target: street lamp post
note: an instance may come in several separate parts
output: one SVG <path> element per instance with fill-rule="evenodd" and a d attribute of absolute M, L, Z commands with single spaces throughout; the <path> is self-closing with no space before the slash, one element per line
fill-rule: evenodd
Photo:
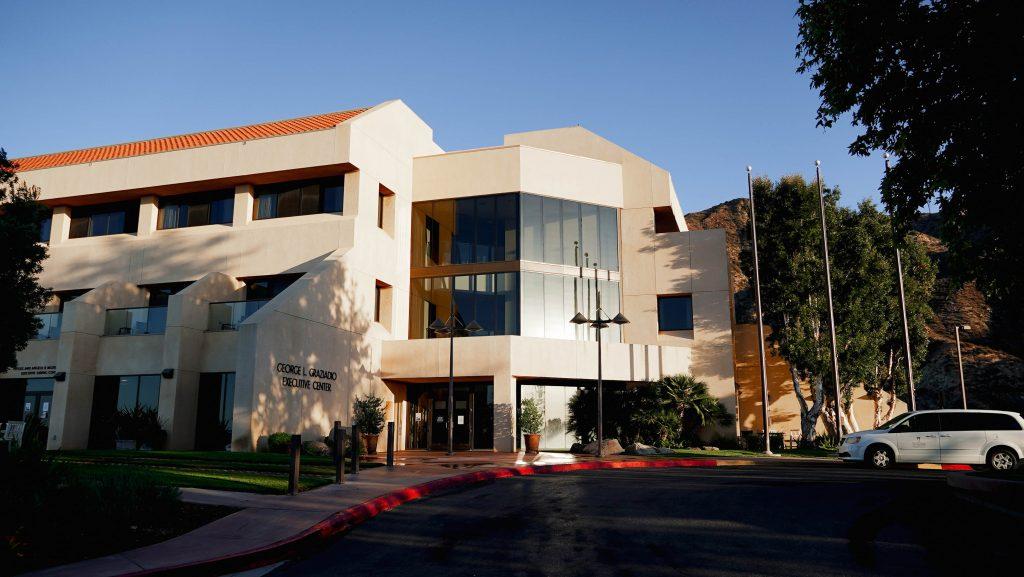
<path fill-rule="evenodd" d="M 908 382 L 910 406 L 910 411 L 916 411 L 916 400 L 913 371 L 913 365 L 909 333 L 909 329 L 904 288 L 903 272 L 901 258 L 901 251 L 897 246 L 895 253 L 897 268 L 900 307 L 901 311 L 904 340 L 905 356 L 905 369 Z M 889 162 L 889 154 L 885 152 L 885 172 L 888 173 L 890 167 Z"/>
<path fill-rule="evenodd" d="M 958 362 L 959 376 L 961 388 L 963 409 L 967 410 L 967 405 L 965 383 L 963 371 L 963 367 L 961 349 L 960 330 L 971 330 L 970 325 L 961 325 L 959 324 L 955 326 L 956 343 Z"/>
<path fill-rule="evenodd" d="M 820 168 L 820 160 L 815 160 L 816 175 L 819 198 L 823 248 L 823 257 L 825 269 L 829 318 L 835 398 L 836 424 L 836 442 L 838 446 L 842 441 L 841 385 L 839 378 L 839 368 L 837 352 L 837 346 L 832 293 L 825 206 Z"/>
<path fill-rule="evenodd" d="M 747 166 L 747 174 L 749 201 L 750 222 L 754 265 L 754 277 L 758 335 L 758 342 L 763 408 L 763 421 L 765 441 L 765 447 L 764 454 L 773 456 L 770 443 L 770 425 L 769 402 L 766 367 L 766 359 L 760 285 L 755 209 L 754 195 L 752 185 L 752 166 Z"/>
<path fill-rule="evenodd" d="M 623 325 L 629 323 L 628 319 L 619 312 L 614 318 L 602 318 L 602 313 L 607 317 L 601 306 L 600 292 L 597 282 L 597 265 L 595 261 L 594 266 L 596 301 L 595 319 L 588 319 L 582 312 L 578 312 L 570 319 L 571 323 L 578 325 L 586 324 L 595 329 L 598 348 L 597 387 L 597 457 L 603 457 L 603 390 L 601 330 L 608 327 L 610 323 L 618 325 Z"/>
<path fill-rule="evenodd" d="M 449 376 L 447 396 L 447 455 L 453 455 L 454 385 L 454 337 L 460 332 L 467 335 L 478 332 L 484 329 L 474 320 L 465 326 L 456 315 L 454 304 L 454 277 L 452 275 L 450 288 L 450 313 L 446 321 L 442 322 L 439 317 L 430 324 L 429 329 L 439 336 L 449 336 Z"/>

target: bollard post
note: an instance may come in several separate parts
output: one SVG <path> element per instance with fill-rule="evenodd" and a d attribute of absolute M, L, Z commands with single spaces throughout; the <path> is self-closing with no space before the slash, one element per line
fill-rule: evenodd
<path fill-rule="evenodd" d="M 289 488 L 288 489 L 290 495 L 295 496 L 298 492 L 300 468 L 301 444 L 301 435 L 293 434 L 291 437 L 290 449 L 290 456 Z"/>
<path fill-rule="evenodd" d="M 387 422 L 387 456 L 386 465 L 388 470 L 394 470 L 394 455 L 395 437 L 394 422 Z"/>
<path fill-rule="evenodd" d="M 351 452 L 352 468 L 352 473 L 357 475 L 359 472 L 359 462 L 360 446 L 359 429 L 358 425 L 352 425 L 352 438 L 351 442 L 352 448 Z"/>
<path fill-rule="evenodd" d="M 333 436 L 333 448 L 332 455 L 334 460 L 335 470 L 335 483 L 339 484 L 344 483 L 344 430 L 341 425 L 340 421 L 334 421 Z"/>

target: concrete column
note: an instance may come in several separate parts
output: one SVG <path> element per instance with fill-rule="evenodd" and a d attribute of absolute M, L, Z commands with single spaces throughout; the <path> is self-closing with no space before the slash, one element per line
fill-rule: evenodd
<path fill-rule="evenodd" d="M 232 226 L 243 226 L 252 222 L 254 202 L 254 187 L 251 185 L 237 185 L 235 189 L 233 212 Z"/>
<path fill-rule="evenodd" d="M 192 450 L 195 446 L 195 435 L 201 352 L 204 345 L 210 302 L 236 300 L 243 289 L 243 283 L 225 274 L 214 272 L 206 275 L 178 293 L 169 297 L 167 323 L 164 339 L 163 368 L 174 368 L 174 376 L 161 380 L 160 397 L 158 411 L 167 428 L 168 436 L 168 450 Z"/>
<path fill-rule="evenodd" d="M 59 206 L 54 208 L 52 217 L 51 230 L 49 242 L 51 246 L 61 243 L 69 239 L 71 220 L 71 207 L 65 206 Z"/>
<path fill-rule="evenodd" d="M 138 222 L 137 236 L 149 236 L 157 230 L 158 217 L 159 213 L 158 204 L 158 198 L 155 196 L 146 196 L 141 198 L 140 202 Z"/>
<path fill-rule="evenodd" d="M 55 382 L 53 404 L 47 445 L 48 449 L 81 449 L 87 447 L 90 427 L 97 354 L 104 329 L 107 308 L 139 306 L 145 302 L 147 292 L 130 283 L 109 282 L 66 304 L 63 312 L 61 334 L 55 371 L 66 373 L 65 381 Z"/>
<path fill-rule="evenodd" d="M 516 393 L 516 378 L 508 374 L 494 375 L 493 385 L 494 389 L 494 450 L 500 452 L 516 452 L 516 417 L 518 403 Z"/>

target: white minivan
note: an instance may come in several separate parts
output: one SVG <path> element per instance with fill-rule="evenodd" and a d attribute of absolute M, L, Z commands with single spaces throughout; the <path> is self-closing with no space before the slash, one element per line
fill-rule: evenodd
<path fill-rule="evenodd" d="M 1018 413 L 1003 411 L 973 410 L 931 410 L 906 413 L 890 420 L 876 429 L 857 432 L 844 437 L 838 455 L 846 461 L 863 462 L 877 469 L 886 469 L 897 463 L 926 463 L 986 465 L 994 471 L 1011 472 L 1024 457 L 1024 418 Z"/>

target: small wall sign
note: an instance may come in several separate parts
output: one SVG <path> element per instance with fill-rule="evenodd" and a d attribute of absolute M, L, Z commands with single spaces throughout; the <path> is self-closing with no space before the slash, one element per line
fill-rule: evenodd
<path fill-rule="evenodd" d="M 45 366 L 30 366 L 16 367 L 12 370 L 20 375 L 19 376 L 25 377 L 38 376 L 51 376 L 54 374 L 56 367 L 52 365 Z"/>
<path fill-rule="evenodd" d="M 331 392 L 333 383 L 337 381 L 337 372 L 311 366 L 307 367 L 285 363 L 277 363 L 274 370 L 281 375 L 281 385 L 286 387 Z"/>

